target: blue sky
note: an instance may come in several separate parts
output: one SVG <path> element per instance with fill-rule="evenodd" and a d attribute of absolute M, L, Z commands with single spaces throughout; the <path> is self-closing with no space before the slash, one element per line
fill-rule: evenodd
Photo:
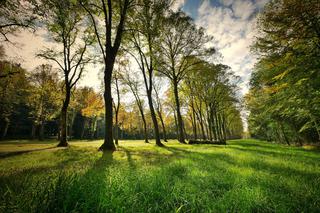
<path fill-rule="evenodd" d="M 214 45 L 223 56 L 222 62 L 230 66 L 235 73 L 241 77 L 242 81 L 240 85 L 242 94 L 245 94 L 248 90 L 248 83 L 253 66 L 256 60 L 254 55 L 251 54 L 249 46 L 253 43 L 256 32 L 256 17 L 268 0 L 177 0 L 173 6 L 174 10 L 182 9 L 194 19 L 197 25 L 206 29 L 207 33 L 214 37 Z"/>

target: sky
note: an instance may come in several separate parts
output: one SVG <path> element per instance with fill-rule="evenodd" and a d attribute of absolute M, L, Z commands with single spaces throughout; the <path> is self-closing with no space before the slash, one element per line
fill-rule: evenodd
<path fill-rule="evenodd" d="M 255 60 L 255 56 L 250 53 L 250 48 L 255 36 L 255 32 L 256 16 L 268 0 L 177 0 L 173 6 L 174 10 L 182 9 L 184 11 L 194 19 L 196 24 L 204 28 L 208 34 L 214 37 L 213 44 L 222 56 L 221 62 L 231 67 L 235 74 L 241 77 L 240 92 L 244 95 L 248 90 L 248 84 Z M 41 59 L 35 57 L 37 52 L 47 46 L 51 45 L 46 38 L 45 32 L 40 30 L 34 34 L 24 31 L 11 39 L 18 44 L 16 46 L 7 45 L 6 52 L 7 56 L 13 58 L 20 63 L 28 70 L 33 70 L 36 66 L 47 62 Z M 83 78 L 80 83 L 81 86 L 91 86 L 98 89 L 101 83 L 98 78 L 99 68 L 91 66 L 87 70 Z"/>
<path fill-rule="evenodd" d="M 243 96 L 248 90 L 248 84 L 253 67 L 256 60 L 255 56 L 250 53 L 250 46 L 254 40 L 256 34 L 255 31 L 256 19 L 257 15 L 262 9 L 265 4 L 269 0 L 177 0 L 174 6 L 175 11 L 180 8 L 193 18 L 198 26 L 204 27 L 208 34 L 214 37 L 214 45 L 222 56 L 222 63 L 223 63 L 231 67 L 235 74 L 241 77 L 240 88 Z"/>

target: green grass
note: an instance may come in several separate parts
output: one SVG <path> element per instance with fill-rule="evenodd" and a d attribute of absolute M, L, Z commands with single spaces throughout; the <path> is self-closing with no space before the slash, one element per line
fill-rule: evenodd
<path fill-rule="evenodd" d="M 172 141 L 167 144 L 165 148 L 156 147 L 152 144 L 145 144 L 141 141 L 120 141 L 120 146 L 116 152 L 108 153 L 104 155 L 96 150 L 103 141 L 96 141 L 72 142 L 69 148 L 53 148 L 54 141 L 43 142 L 15 141 L 1 142 L 0 153 L 7 153 L 17 151 L 34 149 L 40 146 L 43 150 L 0 158 L 0 212 L 179 212 L 320 212 L 320 152 L 296 147 L 289 147 L 252 140 L 235 140 L 228 142 L 228 146 L 198 145 L 182 145 Z"/>

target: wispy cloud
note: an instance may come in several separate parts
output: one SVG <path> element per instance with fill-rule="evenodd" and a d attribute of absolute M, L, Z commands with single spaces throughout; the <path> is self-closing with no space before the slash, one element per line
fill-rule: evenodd
<path fill-rule="evenodd" d="M 215 6 L 208 0 L 204 0 L 198 9 L 198 15 L 196 18 L 196 23 L 206 29 L 208 34 L 214 36 L 215 40 L 215 45 L 223 56 L 223 62 L 231 67 L 236 74 L 240 76 L 242 80 L 241 87 L 243 95 L 248 91 L 248 84 L 251 72 L 256 59 L 250 52 L 249 47 L 252 43 L 255 35 L 256 14 L 268 0 L 258 0 L 254 1 L 244 0 L 220 0 L 220 6 Z"/>

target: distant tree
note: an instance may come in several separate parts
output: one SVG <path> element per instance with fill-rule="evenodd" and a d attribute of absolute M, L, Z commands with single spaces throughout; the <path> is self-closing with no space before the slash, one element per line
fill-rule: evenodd
<path fill-rule="evenodd" d="M 52 65 L 44 64 L 39 66 L 31 73 L 29 78 L 31 86 L 29 90 L 30 94 L 28 97 L 28 104 L 31 110 L 30 114 L 33 120 L 33 124 L 32 128 L 31 137 L 35 138 L 36 128 L 39 127 L 39 139 L 43 141 L 44 135 L 44 126 L 46 122 L 58 117 L 59 113 L 58 114 L 62 94 L 59 85 L 58 73 L 52 69 Z"/>
<path fill-rule="evenodd" d="M 61 109 L 61 120 L 60 124 L 61 128 L 61 134 L 59 146 L 68 146 L 67 137 L 67 116 L 72 90 L 81 77 L 86 64 L 92 61 L 92 58 L 86 56 L 88 47 L 92 42 L 92 38 L 88 30 L 83 28 L 84 18 L 81 7 L 78 1 L 60 0 L 43 0 L 43 6 L 48 12 L 45 17 L 45 24 L 49 33 L 50 38 L 60 45 L 60 49 L 52 48 L 48 48 L 40 52 L 38 56 L 56 63 L 63 74 L 64 82 L 64 87 L 65 96 L 63 101 L 63 105 Z"/>
<path fill-rule="evenodd" d="M 165 21 L 162 27 L 161 42 L 159 42 L 159 53 L 157 71 L 169 78 L 171 83 L 175 100 L 179 135 L 178 139 L 181 143 L 185 143 L 183 121 L 180 108 L 180 103 L 178 90 L 179 84 L 185 77 L 192 67 L 199 62 L 196 57 L 204 56 L 206 54 L 210 53 L 210 51 L 214 53 L 214 49 L 205 49 L 206 44 L 210 41 L 211 38 L 205 35 L 204 29 L 198 29 L 191 18 L 181 11 L 176 12 L 178 13 L 172 13 Z"/>
<path fill-rule="evenodd" d="M 16 114 L 20 114 L 17 112 L 18 108 L 26 104 L 26 98 L 28 94 L 29 83 L 27 82 L 26 72 L 19 64 L 15 64 L 11 62 L 2 60 L 4 61 L 0 61 L 0 75 L 4 77 L 0 77 L 0 109 L 1 131 L 1 137 L 2 139 L 6 137 L 11 120 L 11 116 L 16 113 Z"/>
<path fill-rule="evenodd" d="M 90 125 L 91 133 L 91 139 L 94 138 L 97 128 L 97 121 L 100 116 L 104 113 L 104 105 L 102 96 L 94 91 L 92 88 L 90 88 L 87 93 L 85 97 L 85 105 L 83 109 L 81 110 L 81 114 L 87 118 L 91 119 L 91 127 Z"/>
<path fill-rule="evenodd" d="M 141 84 L 138 77 L 139 75 L 130 69 L 130 66 L 129 66 L 127 67 L 126 67 L 123 73 L 121 73 L 120 77 L 122 82 L 127 86 L 133 95 L 135 99 L 137 107 L 138 107 L 142 122 L 143 122 L 143 126 L 144 132 L 145 143 L 148 143 L 148 135 L 147 124 L 145 116 L 144 107 L 144 103 L 140 93 L 141 89 Z"/>

